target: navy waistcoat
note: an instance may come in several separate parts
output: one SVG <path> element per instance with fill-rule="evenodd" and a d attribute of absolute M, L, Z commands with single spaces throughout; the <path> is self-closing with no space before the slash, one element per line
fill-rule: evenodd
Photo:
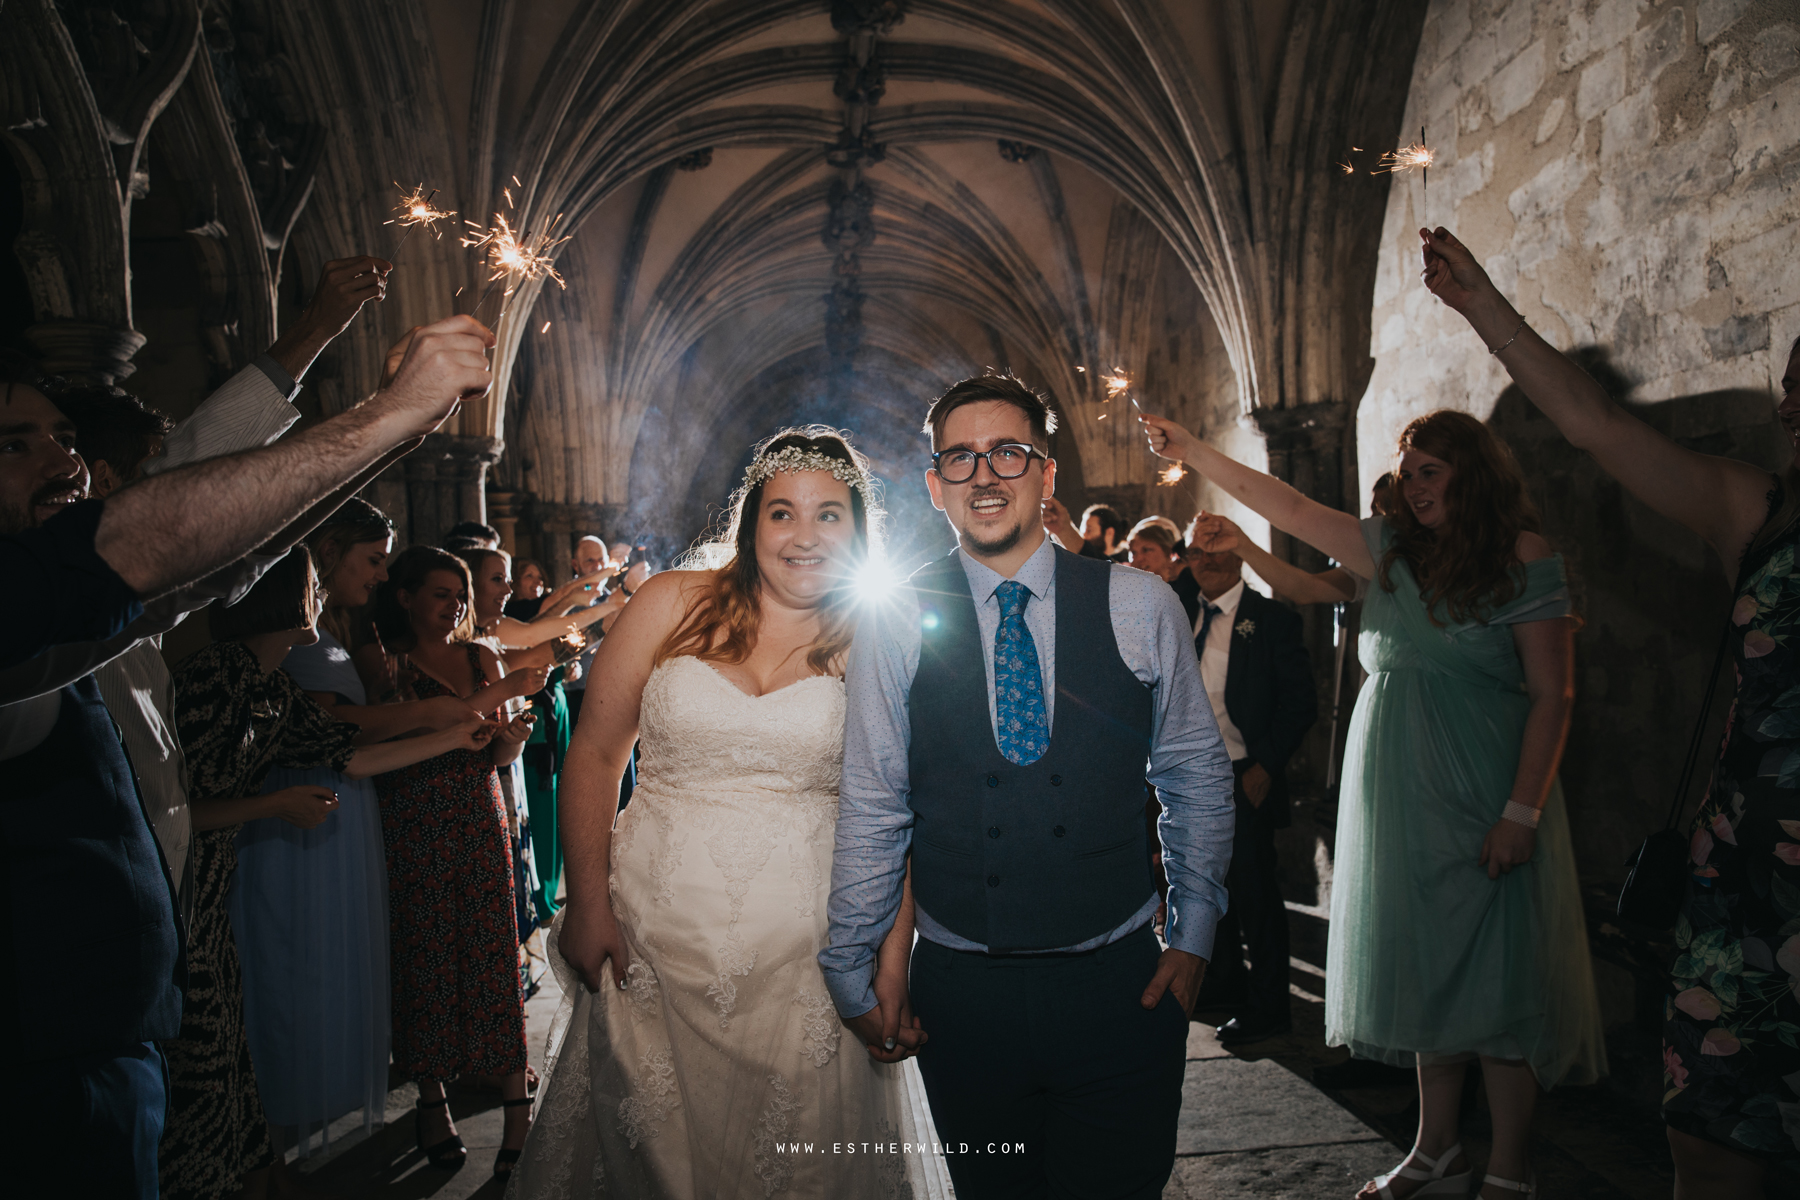
<path fill-rule="evenodd" d="M 982 638 L 966 574 L 956 553 L 922 568 L 911 580 L 921 599 L 922 642 L 919 665 L 909 694 L 913 886 L 917 904 L 950 931 L 999 953 L 1070 946 L 1104 934 L 1128 920 L 1154 892 L 1147 843 L 1144 790 L 1153 714 L 1153 689 L 1138 680 L 1119 655 L 1108 606 L 1111 563 L 1079 557 L 1056 549 L 1056 690 L 1050 747 L 1038 762 L 1017 766 L 1003 757 L 994 739 Z"/>
<path fill-rule="evenodd" d="M 125 1044 L 176 1037 L 180 1031 L 183 957 L 168 871 L 145 815 L 119 736 L 91 675 L 62 689 L 59 721 L 41 745 L 0 765 L 0 842 L 6 863 L 5 914 L 7 978 L 0 1002 L 0 1020 L 9 1031 L 0 1060 L 18 1063 L 99 1052 Z"/>

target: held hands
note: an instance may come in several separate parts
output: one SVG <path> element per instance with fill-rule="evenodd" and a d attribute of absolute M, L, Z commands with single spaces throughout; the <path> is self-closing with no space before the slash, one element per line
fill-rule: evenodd
<path fill-rule="evenodd" d="M 277 817 L 301 829 L 314 829 L 339 807 L 339 800 L 335 792 L 327 788 L 313 785 L 297 785 L 266 794 L 264 798 L 272 817 Z"/>
<path fill-rule="evenodd" d="M 1486 866 L 1490 880 L 1497 880 L 1500 876 L 1530 861 L 1535 847 L 1535 830 L 1527 826 L 1502 818 L 1493 825 L 1484 838 L 1478 864 Z"/>
<path fill-rule="evenodd" d="M 882 1063 L 895 1063 L 916 1054 L 928 1038 L 919 1019 L 911 1010 L 908 980 L 911 954 L 909 943 L 904 951 L 889 951 L 886 946 L 878 957 L 873 987 L 878 1003 L 876 1008 L 855 1018 L 844 1019 L 844 1023 L 864 1044 L 872 1058 Z"/>
<path fill-rule="evenodd" d="M 1253 763 L 1245 772 L 1241 781 L 1245 793 L 1254 808 L 1259 808 L 1268 797 L 1272 787 L 1272 778 L 1260 763 Z"/>
<path fill-rule="evenodd" d="M 1144 430 L 1151 450 L 1160 457 L 1176 461 L 1190 462 L 1194 456 L 1193 450 L 1198 441 L 1192 433 L 1178 423 L 1166 418 L 1144 414 L 1139 419 Z"/>
<path fill-rule="evenodd" d="M 485 395 L 492 383 L 486 352 L 496 342 L 493 333 L 470 316 L 460 315 L 413 329 L 389 351 L 382 387 L 373 401 L 404 417 L 408 427 L 405 437 L 422 436 L 433 431 L 454 412 L 460 401 Z"/>
<path fill-rule="evenodd" d="M 1180 950 L 1169 948 L 1162 952 L 1155 972 L 1140 1001 L 1144 1008 L 1154 1010 L 1160 1002 L 1165 992 L 1172 990 L 1186 1015 L 1191 1018 L 1206 968 L 1207 960 Z"/>
<path fill-rule="evenodd" d="M 1421 229 L 1423 268 L 1420 276 L 1429 291 L 1453 310 L 1466 314 L 1468 308 L 1484 295 L 1494 290 L 1488 275 L 1469 250 L 1447 229 L 1441 226 L 1433 230 Z"/>
<path fill-rule="evenodd" d="M 601 989 L 603 979 L 610 974 L 612 985 L 624 991 L 629 962 L 629 949 L 608 903 L 591 904 L 572 898 L 565 906 L 562 926 L 558 938 L 558 949 L 591 994 Z M 611 971 L 605 970 L 610 960 Z"/>

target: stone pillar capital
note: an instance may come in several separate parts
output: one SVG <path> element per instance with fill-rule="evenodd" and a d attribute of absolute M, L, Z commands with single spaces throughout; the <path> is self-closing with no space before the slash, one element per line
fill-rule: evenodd
<path fill-rule="evenodd" d="M 138 331 L 99 323 L 74 320 L 51 320 L 28 326 L 24 332 L 26 338 L 39 354 L 43 370 L 48 374 L 57 375 L 79 384 L 113 384 L 133 373 L 136 366 L 130 361 L 147 340 L 146 336 Z"/>

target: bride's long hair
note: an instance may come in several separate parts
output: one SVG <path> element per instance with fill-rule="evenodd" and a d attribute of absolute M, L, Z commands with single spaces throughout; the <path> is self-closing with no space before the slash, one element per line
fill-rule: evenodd
<path fill-rule="evenodd" d="M 654 663 L 691 654 L 703 661 L 742 664 L 754 648 L 759 625 L 761 578 L 756 556 L 756 534 L 766 482 L 765 478 L 741 486 L 733 495 L 720 531 L 691 550 L 679 566 L 705 572 L 709 577 L 681 623 L 659 646 Z M 752 462 L 788 448 L 813 451 L 852 466 L 869 484 L 869 495 L 862 486 L 849 486 L 854 529 L 847 571 L 826 596 L 821 609 L 821 632 L 805 658 L 813 673 L 824 674 L 849 647 L 856 629 L 855 576 L 879 547 L 884 514 L 875 495 L 867 457 L 853 447 L 843 433 L 824 425 L 808 425 L 781 430 L 757 445 Z"/>

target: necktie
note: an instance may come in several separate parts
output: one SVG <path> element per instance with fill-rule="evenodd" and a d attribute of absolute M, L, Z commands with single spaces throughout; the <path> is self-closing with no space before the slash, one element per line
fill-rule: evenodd
<path fill-rule="evenodd" d="M 1038 760 L 1047 751 L 1049 734 L 1040 668 L 1034 641 L 1022 615 L 1031 593 L 1018 581 L 1005 581 L 995 591 L 1002 611 L 994 648 L 994 668 L 996 692 L 997 742 L 1002 754 L 1012 763 L 1023 765 Z"/>
<path fill-rule="evenodd" d="M 1195 638 L 1195 646 L 1197 655 L 1203 657 L 1211 624 L 1214 618 L 1222 613 L 1222 608 L 1202 598 L 1204 609 L 1199 632 Z"/>

